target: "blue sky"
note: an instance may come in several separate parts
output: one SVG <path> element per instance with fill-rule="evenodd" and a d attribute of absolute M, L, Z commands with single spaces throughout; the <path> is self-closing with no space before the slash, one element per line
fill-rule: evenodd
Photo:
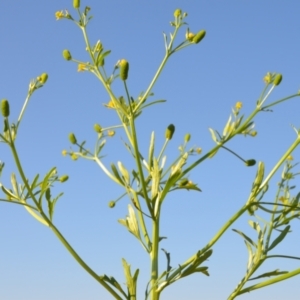
<path fill-rule="evenodd" d="M 95 43 L 99 38 L 106 48 L 113 51 L 106 61 L 108 72 L 120 58 L 125 58 L 131 63 L 128 83 L 131 93 L 135 96 L 146 89 L 164 54 L 162 31 L 168 33 L 173 29 L 169 24 L 177 7 L 188 13 L 187 23 L 192 33 L 204 28 L 208 34 L 200 44 L 183 50 L 171 58 L 153 91 L 156 99 L 167 99 L 166 103 L 146 109 L 138 120 L 141 151 L 147 153 L 151 131 L 156 131 L 157 150 L 163 144 L 165 128 L 171 123 L 175 124 L 176 132 L 167 149 L 168 162 L 178 153 L 177 149 L 187 131 L 192 135 L 191 144 L 201 147 L 205 154 L 213 145 L 208 128 L 222 130 L 236 101 L 243 101 L 243 113 L 250 114 L 264 86 L 262 79 L 267 72 L 279 72 L 283 74 L 283 81 L 270 97 L 269 102 L 296 93 L 300 88 L 300 66 L 299 19 L 300 5 L 298 1 L 204 1 L 200 0 L 150 1 L 103 1 L 89 0 L 81 3 L 91 7 L 93 18 L 88 27 L 90 39 Z M 27 92 L 29 81 L 44 72 L 50 74 L 47 84 L 33 95 L 20 128 L 17 144 L 26 174 L 31 180 L 35 174 L 44 174 L 55 165 L 60 174 L 69 174 L 70 180 L 63 185 L 57 185 L 55 191 L 65 193 L 57 205 L 54 222 L 80 255 L 100 274 L 106 274 L 124 282 L 121 258 L 125 257 L 134 270 L 140 267 L 139 296 L 142 300 L 148 276 L 148 258 L 138 243 L 116 220 L 127 215 L 128 199 L 121 200 L 113 210 L 108 208 L 108 202 L 118 197 L 122 190 L 107 178 L 94 163 L 83 160 L 73 161 L 61 155 L 61 151 L 69 148 L 68 134 L 73 131 L 80 141 L 86 140 L 92 150 L 97 136 L 92 129 L 95 122 L 107 127 L 116 121 L 114 114 L 103 106 L 110 99 L 92 73 L 78 73 L 76 64 L 63 60 L 62 49 L 69 49 L 74 57 L 84 61 L 88 60 L 80 30 L 68 20 L 55 21 L 55 11 L 67 9 L 75 16 L 70 0 L 30 1 L 3 1 L 0 32 L 1 46 L 0 67 L 0 98 L 10 100 L 12 122 L 17 119 Z M 0 299 L 10 300 L 61 299 L 110 299 L 109 294 L 75 262 L 49 229 L 37 222 L 21 207 L 0 202 Z M 162 235 L 168 237 L 161 246 L 171 253 L 171 265 L 178 265 L 204 246 L 230 216 L 240 208 L 247 199 L 257 168 L 246 168 L 243 163 L 226 151 L 221 151 L 213 159 L 205 161 L 190 176 L 204 192 L 181 192 L 167 199 L 163 208 Z M 210 277 L 195 275 L 176 283 L 162 294 L 162 299 L 226 299 L 245 273 L 247 254 L 243 240 L 230 229 L 214 248 L 214 253 L 208 262 Z M 267 173 L 296 138 L 290 124 L 300 128 L 299 115 L 299 97 L 273 108 L 273 113 L 262 113 L 255 118 L 258 135 L 254 138 L 240 136 L 227 145 L 246 159 L 253 158 L 266 164 Z M 240 297 L 242 299 L 296 299 L 299 294 L 299 278 L 295 278 Z M 107 164 L 121 160 L 130 168 L 134 165 L 123 145 L 124 132 L 109 140 L 104 150 Z M 298 256 L 299 222 L 293 222 L 293 230 L 279 250 L 284 254 Z M 6 163 L 1 182 L 9 186 L 10 173 L 16 170 L 8 148 L 0 144 L 0 160 Z M 297 261 L 279 261 L 262 267 L 262 271 L 293 269 L 300 265 Z M 246 214 L 233 227 L 252 234 L 247 222 L 250 217 Z M 280 171 L 275 177 L 267 197 L 271 201 L 275 194 L 276 184 L 280 179 Z M 293 155 L 296 162 L 300 160 L 300 152 L 298 148 Z M 120 83 L 115 85 L 116 94 L 123 93 Z M 182 30 L 177 40 L 183 39 L 186 31 Z M 161 262 L 165 266 L 163 252 Z"/>

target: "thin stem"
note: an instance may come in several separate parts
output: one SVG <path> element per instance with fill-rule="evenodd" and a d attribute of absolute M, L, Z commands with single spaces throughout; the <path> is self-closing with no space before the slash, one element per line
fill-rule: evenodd
<path fill-rule="evenodd" d="M 270 104 L 263 107 L 262 110 L 265 110 L 271 107 L 280 103 L 288 100 L 295 97 L 299 97 L 300 95 L 299 93 L 295 94 L 294 94 L 290 96 L 286 97 L 271 103 Z"/>
<path fill-rule="evenodd" d="M 148 209 L 152 217 L 153 217 L 153 210 L 150 203 L 150 199 L 148 197 L 147 189 L 145 180 L 143 170 L 141 163 L 138 144 L 136 131 L 135 127 L 135 123 L 134 116 L 131 103 L 130 104 L 130 99 L 126 83 L 126 81 L 124 81 L 124 85 L 128 98 L 131 117 L 130 115 L 129 119 L 132 139 L 135 156 L 136 163 L 138 170 L 141 182 L 143 194 L 144 197 L 148 207 Z"/>
<path fill-rule="evenodd" d="M 280 275 L 268 280 L 262 282 L 251 286 L 244 289 L 240 291 L 238 295 L 244 294 L 245 293 L 250 292 L 257 289 L 265 287 L 269 285 L 274 284 L 281 281 L 286 280 L 292 277 L 300 274 L 300 268 L 299 268 L 286 274 Z"/>
<path fill-rule="evenodd" d="M 180 274 L 181 270 L 191 263 L 198 257 L 200 256 L 212 247 L 221 237 L 234 222 L 241 216 L 242 216 L 249 207 L 249 205 L 245 205 L 235 213 L 221 228 L 209 242 L 205 247 L 200 250 L 194 255 L 182 264 L 180 264 L 180 267 L 169 275 L 168 281 L 170 281 L 174 278 L 179 274 Z M 253 205 L 253 203 L 250 204 Z"/>
<path fill-rule="evenodd" d="M 159 296 L 160 292 L 158 291 L 157 290 L 157 282 L 159 269 L 158 268 L 158 263 L 159 253 L 158 249 L 159 243 L 159 224 L 160 214 L 159 211 L 154 220 L 153 219 L 152 228 L 153 232 L 152 233 L 152 250 L 150 254 L 151 264 L 151 282 L 150 286 L 151 290 L 151 300 L 159 300 Z"/>
<path fill-rule="evenodd" d="M 159 163 L 162 156 L 167 145 L 169 141 L 169 139 L 165 139 L 164 145 L 163 146 L 160 152 L 157 160 L 158 162 Z"/>
<path fill-rule="evenodd" d="M 266 184 L 267 184 L 272 177 L 277 171 L 279 168 L 284 162 L 287 158 L 295 149 L 300 143 L 300 136 L 299 134 L 294 142 L 281 158 L 274 167 L 268 175 L 260 186 L 259 189 L 262 190 Z"/>
<path fill-rule="evenodd" d="M 35 204 L 38 209 L 39 207 L 39 213 L 43 219 L 43 223 L 51 228 L 52 230 L 76 261 L 92 276 L 116 298 L 114 299 L 122 300 L 122 298 L 103 280 L 86 264 L 71 246 L 51 221 L 44 213 L 35 197 L 31 188 L 29 185 L 20 162 L 15 146 L 13 141 L 9 144 L 12 151 L 14 159 L 16 163 L 18 171 L 31 198 Z"/>

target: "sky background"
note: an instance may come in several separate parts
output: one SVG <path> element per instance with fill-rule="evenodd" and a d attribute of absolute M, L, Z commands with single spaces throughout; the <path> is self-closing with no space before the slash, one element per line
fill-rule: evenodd
<path fill-rule="evenodd" d="M 171 1 L 104 1 L 88 0 L 81 3 L 91 7 L 93 18 L 88 27 L 91 44 L 100 39 L 106 49 L 113 50 L 106 63 L 108 73 L 119 59 L 126 58 L 130 64 L 128 85 L 132 95 L 136 96 L 146 89 L 164 55 L 163 32 L 168 33 L 173 30 L 169 23 L 173 18 L 174 9 L 179 8 L 188 13 L 187 24 L 193 33 L 205 28 L 207 35 L 200 44 L 187 48 L 171 57 L 154 90 L 154 99 L 167 99 L 166 103 L 146 109 L 137 121 L 141 152 L 147 154 L 151 132 L 156 131 L 156 156 L 164 141 L 165 128 L 171 123 L 175 124 L 176 132 L 167 149 L 168 163 L 175 157 L 186 133 L 192 136 L 190 145 L 200 146 L 205 154 L 213 146 L 208 127 L 222 131 L 236 101 L 243 101 L 243 112 L 247 115 L 251 113 L 264 86 L 263 77 L 268 72 L 281 72 L 284 80 L 267 101 L 272 101 L 297 92 L 300 88 L 299 1 L 236 1 L 175 0 Z M 125 282 L 120 258 L 124 257 L 134 270 L 140 268 L 138 287 L 139 299 L 143 299 L 149 271 L 148 257 L 135 239 L 117 220 L 126 216 L 128 200 L 123 198 L 114 209 L 108 208 L 108 202 L 118 197 L 123 191 L 107 178 L 95 163 L 81 159 L 75 162 L 60 154 L 63 149 L 71 149 L 67 134 L 74 132 L 79 142 L 86 139 L 88 148 L 93 149 L 97 137 L 92 126 L 97 123 L 105 127 L 116 123 L 114 112 L 102 106 L 110 99 L 92 73 L 77 73 L 77 65 L 62 59 L 62 49 L 69 49 L 74 57 L 84 61 L 89 61 L 81 33 L 75 24 L 67 20 L 55 21 L 55 11 L 66 9 L 76 17 L 71 0 L 7 1 L 0 0 L 1 14 L 0 39 L 1 48 L 0 65 L 0 99 L 6 98 L 10 101 L 11 122 L 16 121 L 27 93 L 29 81 L 44 72 L 49 74 L 48 83 L 33 95 L 19 130 L 17 146 L 27 177 L 31 180 L 38 172 L 41 176 L 56 165 L 60 174 L 69 174 L 70 180 L 63 185 L 57 184 L 53 193 L 65 192 L 56 207 L 54 223 L 82 257 L 97 273 L 115 277 L 121 283 Z M 111 299 L 110 295 L 76 263 L 49 229 L 36 221 L 22 207 L 1 202 L 0 207 L 0 300 L 52 300 Z M 204 246 L 218 230 L 246 201 L 256 172 L 256 167 L 246 168 L 242 162 L 225 150 L 220 152 L 213 159 L 207 160 L 191 173 L 190 179 L 198 183 L 203 192 L 179 192 L 166 199 L 162 212 L 161 235 L 169 237 L 159 245 L 171 253 L 171 265 L 175 266 L 183 262 Z M 199 274 L 179 281 L 163 292 L 162 299 L 226 299 L 244 275 L 247 261 L 247 252 L 242 238 L 229 229 L 214 248 L 213 256 L 204 264 L 209 266 L 210 277 Z M 273 108 L 273 113 L 261 113 L 255 118 L 257 138 L 238 136 L 227 145 L 244 158 L 265 162 L 267 174 L 297 137 L 290 124 L 300 128 L 299 113 L 300 99 L 296 98 Z M 299 276 L 289 280 L 242 296 L 238 299 L 299 299 Z M 133 162 L 123 144 L 126 135 L 120 131 L 104 148 L 105 164 L 122 160 L 128 169 L 133 169 Z M 293 222 L 292 232 L 274 253 L 299 256 L 299 222 Z M 0 144 L 0 160 L 6 162 L 1 182 L 9 187 L 11 172 L 17 172 L 7 145 Z M 299 267 L 299 261 L 269 261 L 258 274 L 276 269 L 289 270 Z M 255 233 L 248 225 L 249 215 L 245 215 L 232 226 L 254 237 Z M 265 200 L 273 201 L 281 171 L 273 179 Z M 124 94 L 120 83 L 116 83 L 115 90 L 118 95 Z M 300 148 L 294 152 L 294 162 L 300 161 Z M 161 251 L 161 271 L 166 266 L 165 257 Z M 184 39 L 185 28 L 178 34 L 178 43 Z"/>

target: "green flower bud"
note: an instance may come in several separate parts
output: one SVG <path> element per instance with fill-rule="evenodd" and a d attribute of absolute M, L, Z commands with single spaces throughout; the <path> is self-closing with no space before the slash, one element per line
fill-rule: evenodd
<path fill-rule="evenodd" d="M 179 187 L 181 187 L 186 186 L 189 182 L 190 181 L 186 178 L 184 178 L 178 183 Z"/>
<path fill-rule="evenodd" d="M 174 12 L 174 17 L 176 18 L 180 16 L 182 12 L 181 9 L 176 9 Z"/>
<path fill-rule="evenodd" d="M 257 163 L 256 162 L 254 159 L 250 159 L 250 160 L 245 161 L 245 165 L 248 166 L 253 166 Z"/>
<path fill-rule="evenodd" d="M 115 207 L 115 201 L 110 201 L 108 204 L 109 207 L 111 208 Z"/>
<path fill-rule="evenodd" d="M 195 36 L 194 35 L 192 42 L 193 40 L 193 43 L 197 44 L 205 37 L 206 33 L 206 31 L 204 30 L 199 31 Z"/>
<path fill-rule="evenodd" d="M 97 133 L 101 133 L 102 131 L 102 129 L 100 125 L 98 124 L 94 124 L 94 129 Z"/>
<path fill-rule="evenodd" d="M 277 74 L 274 79 L 273 83 L 276 87 L 277 86 L 281 83 L 282 79 L 282 75 L 281 74 Z"/>
<path fill-rule="evenodd" d="M 1 110 L 3 117 L 8 117 L 10 113 L 9 104 L 8 100 L 4 99 L 1 102 Z"/>
<path fill-rule="evenodd" d="M 73 7 L 77 9 L 80 7 L 80 0 L 73 0 Z"/>
<path fill-rule="evenodd" d="M 59 180 L 61 183 L 62 183 L 68 180 L 69 176 L 68 175 L 64 175 L 60 177 Z"/>
<path fill-rule="evenodd" d="M 124 59 L 122 59 L 119 64 L 120 68 L 120 76 L 121 80 L 126 81 L 128 77 L 129 65 L 128 61 Z"/>
<path fill-rule="evenodd" d="M 166 139 L 171 140 L 173 135 L 175 131 L 175 126 L 172 124 L 170 124 L 167 128 L 165 135 Z"/>
<path fill-rule="evenodd" d="M 70 54 L 69 50 L 65 49 L 64 51 L 63 49 L 63 55 L 64 59 L 68 61 L 72 59 L 71 52 Z"/>
<path fill-rule="evenodd" d="M 45 84 L 48 78 L 48 74 L 46 73 L 41 74 L 38 78 L 38 82 L 39 81 L 43 84 Z"/>
<path fill-rule="evenodd" d="M 72 133 L 70 133 L 69 136 L 69 140 L 72 144 L 76 144 L 77 142 L 75 135 Z"/>
<path fill-rule="evenodd" d="M 186 142 L 189 142 L 191 137 L 191 135 L 190 134 L 186 134 L 184 138 L 185 143 Z"/>

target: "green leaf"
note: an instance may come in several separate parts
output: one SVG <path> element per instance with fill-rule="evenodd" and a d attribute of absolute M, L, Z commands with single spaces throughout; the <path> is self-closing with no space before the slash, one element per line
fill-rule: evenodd
<path fill-rule="evenodd" d="M 64 193 L 60 193 L 59 195 L 55 197 L 51 202 L 50 198 L 48 202 L 48 207 L 49 217 L 52 223 L 54 212 L 55 206 L 57 202 L 57 201 L 63 194 Z M 47 193 L 46 194 L 47 196 Z"/>
<path fill-rule="evenodd" d="M 139 269 L 136 270 L 133 277 L 132 277 L 131 273 L 130 266 L 126 261 L 126 260 L 122 258 L 123 267 L 126 280 L 126 284 L 128 288 L 129 296 L 130 296 L 129 299 L 133 298 L 136 299 L 136 284 L 139 272 Z"/>
<path fill-rule="evenodd" d="M 105 57 L 109 55 L 111 52 L 111 50 L 107 50 L 109 51 L 106 51 L 100 54 L 99 52 L 100 55 L 98 55 L 96 63 L 97 68 L 98 67 L 103 65 L 103 61 Z"/>
<path fill-rule="evenodd" d="M 272 243 L 269 247 L 268 250 L 269 251 L 278 245 L 285 237 L 288 233 L 290 229 L 290 225 L 286 226 L 285 228 L 279 235 Z"/>
<path fill-rule="evenodd" d="M 232 117 L 231 115 L 230 115 L 228 120 L 223 130 L 223 137 L 228 136 L 230 135 L 234 128 L 233 127 L 231 123 Z"/>
<path fill-rule="evenodd" d="M 111 166 L 112 171 L 115 176 L 115 177 L 120 183 L 121 184 L 123 185 L 124 183 L 118 172 L 118 171 L 115 165 L 112 163 Z"/>
<path fill-rule="evenodd" d="M 122 175 L 124 180 L 122 181 L 125 182 L 128 186 L 130 183 L 130 175 L 128 171 L 122 163 L 123 162 L 118 161 L 118 164 L 117 162 L 119 170 Z"/>
<path fill-rule="evenodd" d="M 213 140 L 217 145 L 219 142 L 216 136 L 215 131 L 211 128 L 209 128 L 209 130 L 211 134 Z"/>
<path fill-rule="evenodd" d="M 144 105 L 141 106 L 141 109 L 143 109 L 150 106 L 158 103 L 163 103 L 167 101 L 165 100 L 155 100 L 157 101 L 153 101 Z"/>
<path fill-rule="evenodd" d="M 158 193 L 160 180 L 160 173 L 158 163 L 155 157 L 153 160 L 153 166 L 151 172 L 152 181 L 151 192 L 151 198 L 154 199 Z"/>
<path fill-rule="evenodd" d="M 256 248 L 257 248 L 257 246 L 255 242 L 245 234 L 242 232 L 238 230 L 234 229 L 232 229 L 232 230 L 240 235 L 248 242 L 253 246 Z"/>
<path fill-rule="evenodd" d="M 288 273 L 288 271 L 279 271 L 277 268 L 276 270 L 262 274 L 256 277 L 248 279 L 250 280 L 248 281 L 253 280 L 255 280 L 260 278 L 267 277 L 276 276 Z"/>
<path fill-rule="evenodd" d="M 155 135 L 154 130 L 151 134 L 150 143 L 149 149 L 148 160 L 148 164 L 151 169 L 153 162 L 154 147 L 155 143 Z"/>
<path fill-rule="evenodd" d="M 14 195 L 12 191 L 6 188 L 2 185 L 1 184 L 1 188 L 3 192 L 7 195 L 9 199 L 11 198 L 17 200 L 18 200 L 18 197 L 15 195 Z"/>
<path fill-rule="evenodd" d="M 19 197 L 20 196 L 19 194 L 19 190 L 18 185 L 16 179 L 16 177 L 14 173 L 12 173 L 11 176 L 11 182 L 13 190 L 13 191 L 15 194 L 16 195 Z"/>
<path fill-rule="evenodd" d="M 254 256 L 252 248 L 250 244 L 250 243 L 245 240 L 244 242 L 245 242 L 248 252 L 248 258 L 247 269 L 248 271 L 251 266 L 253 262 L 253 261 L 255 254 Z"/>

